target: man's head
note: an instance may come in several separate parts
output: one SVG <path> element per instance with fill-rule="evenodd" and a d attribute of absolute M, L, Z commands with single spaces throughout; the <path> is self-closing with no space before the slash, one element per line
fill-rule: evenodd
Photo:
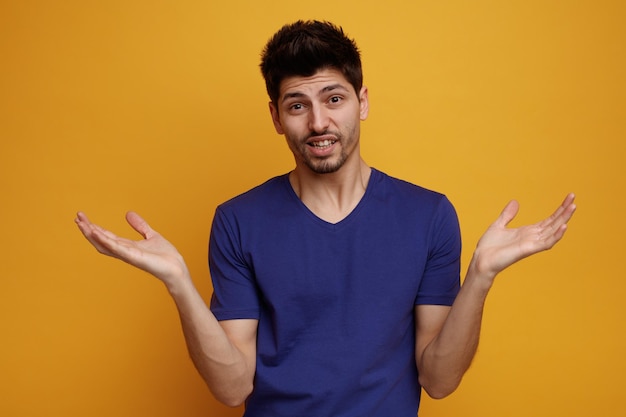
<path fill-rule="evenodd" d="M 271 101 L 275 103 L 280 95 L 281 82 L 286 78 L 292 76 L 310 76 L 323 69 L 335 69 L 341 72 L 346 79 L 354 88 L 357 95 L 361 91 L 363 77 L 361 66 L 360 53 L 354 41 L 347 37 L 341 28 L 328 22 L 312 21 L 299 21 L 283 26 L 267 43 L 262 54 L 261 70 L 265 79 L 267 91 Z"/>

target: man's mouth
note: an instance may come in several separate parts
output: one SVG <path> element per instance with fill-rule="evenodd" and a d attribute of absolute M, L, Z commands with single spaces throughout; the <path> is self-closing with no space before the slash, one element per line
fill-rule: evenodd
<path fill-rule="evenodd" d="M 332 146 L 336 141 L 337 140 L 330 140 L 328 139 L 326 140 L 311 142 L 309 142 L 308 145 L 313 147 L 316 148 L 321 149 Z"/>

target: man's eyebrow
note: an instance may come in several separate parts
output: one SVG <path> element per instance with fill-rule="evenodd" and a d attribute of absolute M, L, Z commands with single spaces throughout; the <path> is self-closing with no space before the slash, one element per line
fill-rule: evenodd
<path fill-rule="evenodd" d="M 318 94 L 319 95 L 335 90 L 340 90 L 349 91 L 347 87 L 339 83 L 335 84 L 329 85 L 321 89 Z M 299 98 L 307 96 L 303 92 L 294 91 L 296 92 L 285 93 L 281 99 L 283 102 L 289 99 L 294 98 Z"/>
<path fill-rule="evenodd" d="M 284 94 L 281 100 L 282 101 L 284 102 L 285 101 L 292 98 L 298 98 L 306 96 L 303 93 L 299 92 L 291 92 L 293 93 L 288 93 Z"/>

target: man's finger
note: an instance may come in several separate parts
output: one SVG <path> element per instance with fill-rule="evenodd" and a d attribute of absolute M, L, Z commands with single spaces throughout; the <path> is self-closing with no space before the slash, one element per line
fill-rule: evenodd
<path fill-rule="evenodd" d="M 504 227 L 510 223 L 514 218 L 517 214 L 519 210 L 519 204 L 516 200 L 512 200 L 505 206 L 500 215 L 497 222 L 500 226 Z"/>
<path fill-rule="evenodd" d="M 126 215 L 126 219 L 130 226 L 139 233 L 146 239 L 155 234 L 155 232 L 149 225 L 140 215 L 133 211 L 129 211 Z"/>

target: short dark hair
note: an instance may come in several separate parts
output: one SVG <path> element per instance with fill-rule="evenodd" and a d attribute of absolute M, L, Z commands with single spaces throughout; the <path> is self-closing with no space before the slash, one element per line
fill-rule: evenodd
<path fill-rule="evenodd" d="M 286 78 L 292 76 L 311 76 L 321 69 L 332 68 L 341 72 L 347 80 L 354 88 L 357 96 L 361 89 L 363 80 L 360 53 L 354 40 L 347 37 L 344 33 L 342 28 L 329 22 L 312 20 L 308 21 L 298 21 L 284 26 L 270 38 L 263 51 L 260 67 L 265 80 L 267 92 L 272 102 L 276 102 L 280 94 L 280 83 Z"/>

